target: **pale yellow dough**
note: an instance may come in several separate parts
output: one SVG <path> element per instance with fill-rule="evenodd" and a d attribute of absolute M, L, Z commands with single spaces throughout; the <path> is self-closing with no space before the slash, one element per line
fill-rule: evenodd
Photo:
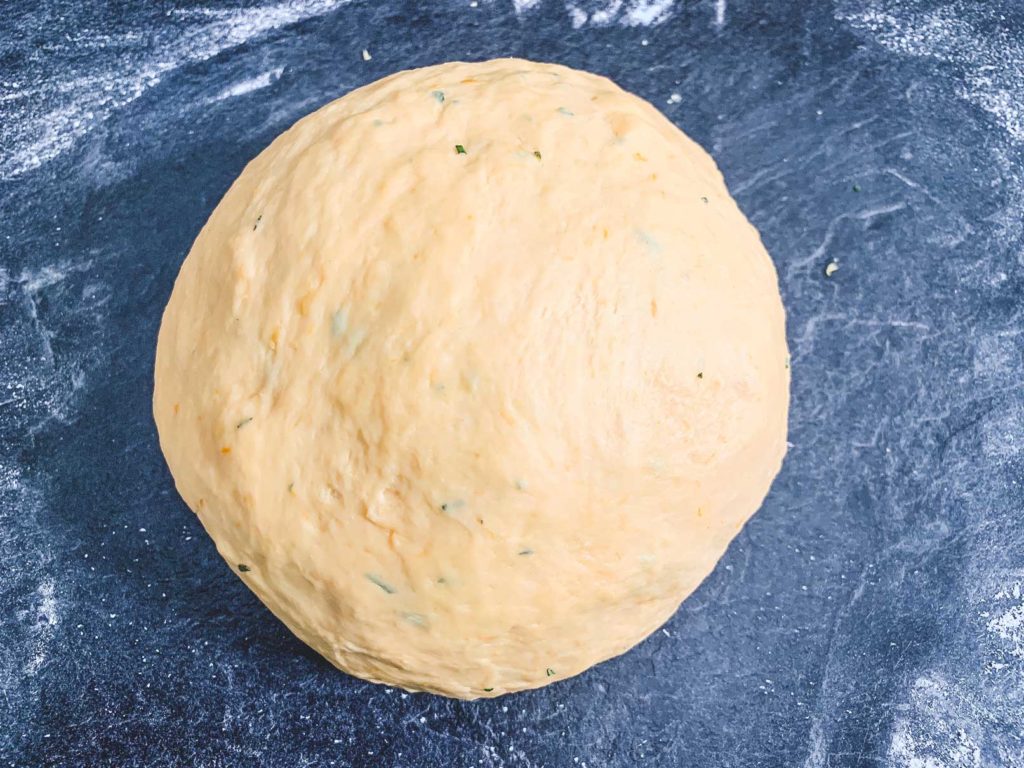
<path fill-rule="evenodd" d="M 549 64 L 500 60 L 405 71 L 353 92 L 298 122 L 249 164 L 213 213 L 182 267 L 164 316 L 157 351 L 154 411 L 164 452 L 179 489 L 234 570 L 289 628 L 338 667 L 361 678 L 464 698 L 496 695 L 558 681 L 628 649 L 661 625 L 703 580 L 765 495 L 785 452 L 789 377 L 783 310 L 773 266 L 755 231 L 736 207 L 712 159 L 651 106 L 601 77 Z"/>

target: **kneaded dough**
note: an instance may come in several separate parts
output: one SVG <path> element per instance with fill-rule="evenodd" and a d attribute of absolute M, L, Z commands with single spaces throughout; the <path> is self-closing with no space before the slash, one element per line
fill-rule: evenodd
<path fill-rule="evenodd" d="M 789 377 L 783 310 L 772 260 L 730 196 L 712 159 L 649 104 L 601 77 L 550 64 L 498 59 L 405 71 L 358 89 L 296 123 L 245 168 L 206 223 L 180 271 L 158 335 L 154 406 L 161 444 L 180 492 L 240 577 L 292 631 L 338 667 L 364 679 L 463 698 L 491 696 L 559 681 L 630 648 L 662 624 L 703 580 L 765 495 L 785 452 Z"/>

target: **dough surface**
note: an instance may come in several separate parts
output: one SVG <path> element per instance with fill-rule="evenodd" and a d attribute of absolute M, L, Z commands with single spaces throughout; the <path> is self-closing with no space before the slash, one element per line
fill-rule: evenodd
<path fill-rule="evenodd" d="M 400 73 L 354 91 L 296 123 L 248 165 L 213 212 L 183 264 L 163 319 L 157 350 L 154 407 L 162 447 L 180 492 L 238 575 L 293 632 L 341 669 L 366 679 L 463 698 L 490 696 L 558 681 L 627 650 L 661 625 L 702 581 L 766 494 L 785 453 L 789 376 L 783 309 L 773 266 L 756 233 L 733 202 L 712 159 L 649 104 L 596 75 L 519 60 L 448 64 Z"/>

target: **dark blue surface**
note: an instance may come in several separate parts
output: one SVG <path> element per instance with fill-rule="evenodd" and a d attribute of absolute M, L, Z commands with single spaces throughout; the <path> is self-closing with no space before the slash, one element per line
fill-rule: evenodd
<path fill-rule="evenodd" d="M 7 2 L 0 41 L 0 765 L 400 766 L 414 768 L 481 766 L 904 766 L 915 768 L 1024 766 L 1024 137 L 1024 10 L 1017 2 L 593 1 L 381 3 L 297 0 L 247 8 L 236 4 Z M 160 316 L 179 266 L 202 223 L 243 165 L 295 119 L 358 85 L 403 68 L 502 54 L 557 61 L 603 73 L 653 102 L 713 154 L 776 261 L 788 310 L 793 365 L 792 450 L 767 502 L 715 571 L 668 625 L 631 653 L 548 689 L 474 704 L 362 684 L 334 670 L 291 636 L 231 573 L 175 491 L 158 449 L 150 412 L 152 356 Z"/>

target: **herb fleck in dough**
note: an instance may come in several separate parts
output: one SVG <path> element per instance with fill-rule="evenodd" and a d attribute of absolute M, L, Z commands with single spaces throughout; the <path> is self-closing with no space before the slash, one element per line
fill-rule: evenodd
<path fill-rule="evenodd" d="M 249 164 L 212 214 L 182 267 L 158 336 L 154 408 L 161 444 L 179 490 L 241 578 L 291 630 L 340 668 L 368 679 L 467 699 L 554 683 L 628 649 L 661 625 L 707 574 L 764 497 L 785 453 L 789 375 L 783 313 L 774 268 L 756 233 L 733 202 L 711 158 L 651 106 L 600 77 L 552 65 L 500 59 L 478 64 L 448 64 L 395 75 L 349 94 L 300 121 Z"/>

